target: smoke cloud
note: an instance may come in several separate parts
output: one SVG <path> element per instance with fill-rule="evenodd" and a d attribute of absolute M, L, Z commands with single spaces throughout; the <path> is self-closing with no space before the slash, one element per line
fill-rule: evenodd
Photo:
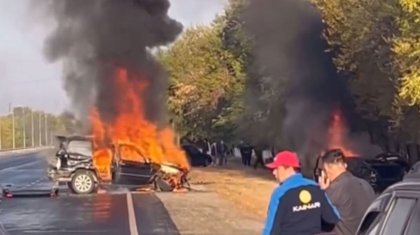
<path fill-rule="evenodd" d="M 115 100 L 116 92 L 114 80 L 115 70 L 122 67 L 129 71 L 129 79 L 133 81 L 146 81 L 149 85 L 147 90 L 142 94 L 138 94 L 145 103 L 146 117 L 154 122 L 163 121 L 166 117 L 165 97 L 167 85 L 167 77 L 162 68 L 155 60 L 150 52 L 151 48 L 167 44 L 175 40 L 178 34 L 182 33 L 182 25 L 178 22 L 169 18 L 167 13 L 170 5 L 168 0 L 48 0 L 34 2 L 55 19 L 56 27 L 46 42 L 46 55 L 51 62 L 62 61 L 64 68 L 64 87 L 71 100 L 77 114 L 86 119 L 93 104 L 98 108 L 100 114 L 107 121 L 111 120 L 117 115 Z"/>
<path fill-rule="evenodd" d="M 265 100 L 265 105 L 271 109 L 267 122 L 267 131 L 258 130 L 259 132 L 268 133 L 273 130 L 277 130 L 276 136 L 281 135 L 286 144 L 280 147 L 298 151 L 305 166 L 313 166 L 317 154 L 327 146 L 328 127 L 331 120 L 331 115 L 336 108 L 341 108 L 347 120 L 358 120 L 357 116 L 354 111 L 352 98 L 344 78 L 338 76 L 330 54 L 326 53 L 327 45 L 322 36 L 323 24 L 318 11 L 308 0 L 248 0 L 249 4 L 243 13 L 244 26 L 245 30 L 252 38 L 256 66 L 261 69 L 258 83 L 248 83 L 247 107 L 249 112 L 253 112 L 262 106 L 255 101 L 255 91 L 265 87 L 264 94 L 271 94 L 269 98 Z M 278 141 L 273 135 L 273 140 Z"/>

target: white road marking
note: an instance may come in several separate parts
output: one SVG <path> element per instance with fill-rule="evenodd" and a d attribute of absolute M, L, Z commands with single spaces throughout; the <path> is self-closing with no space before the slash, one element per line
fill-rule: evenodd
<path fill-rule="evenodd" d="M 133 201 L 131 192 L 127 192 L 127 205 L 129 221 L 130 233 L 130 235 L 139 235 L 137 226 L 135 214 Z"/>

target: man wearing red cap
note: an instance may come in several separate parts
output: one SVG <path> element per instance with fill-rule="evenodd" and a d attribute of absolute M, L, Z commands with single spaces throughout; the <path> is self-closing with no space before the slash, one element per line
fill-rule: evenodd
<path fill-rule="evenodd" d="M 316 182 L 305 178 L 299 173 L 300 167 L 300 163 L 296 152 L 284 151 L 278 153 L 275 157 L 273 162 L 265 166 L 272 170 L 273 174 L 280 183 L 280 184 L 272 193 L 267 215 L 266 224 L 262 235 L 310 235 L 322 233 L 322 221 L 334 225 L 339 221 L 339 215 L 337 210 L 331 203 L 325 193 Z"/>

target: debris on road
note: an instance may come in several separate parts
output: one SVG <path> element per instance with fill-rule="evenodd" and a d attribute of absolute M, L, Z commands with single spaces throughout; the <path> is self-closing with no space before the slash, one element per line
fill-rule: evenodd
<path fill-rule="evenodd" d="M 46 190 L 23 189 L 17 189 L 15 190 L 7 188 L 3 188 L 5 189 L 2 189 L 2 194 L 4 198 L 13 198 L 32 197 L 54 197 L 58 196 L 58 189 Z"/>

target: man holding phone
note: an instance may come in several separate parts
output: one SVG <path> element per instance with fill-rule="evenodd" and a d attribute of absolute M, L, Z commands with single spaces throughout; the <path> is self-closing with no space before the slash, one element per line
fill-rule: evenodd
<path fill-rule="evenodd" d="M 274 190 L 269 204 L 266 222 L 263 233 L 263 235 L 310 235 L 322 233 L 322 221 L 332 224 L 339 222 L 339 214 L 335 207 L 331 204 L 324 191 L 320 189 L 319 185 L 314 181 L 304 178 L 300 172 L 300 163 L 297 153 L 289 151 L 282 151 L 276 155 L 273 162 L 266 165 L 266 167 L 272 170 L 274 177 L 278 180 L 279 184 Z"/>
<path fill-rule="evenodd" d="M 373 189 L 368 182 L 353 175 L 348 171 L 345 157 L 343 153 L 340 149 L 333 149 L 322 155 L 320 160 L 321 174 L 319 178 L 319 184 L 321 189 L 325 190 L 332 203 L 338 210 L 340 214 L 340 221 L 335 226 L 333 230 L 338 235 L 354 235 L 361 221 L 366 210 L 375 197 L 375 194 Z"/>

